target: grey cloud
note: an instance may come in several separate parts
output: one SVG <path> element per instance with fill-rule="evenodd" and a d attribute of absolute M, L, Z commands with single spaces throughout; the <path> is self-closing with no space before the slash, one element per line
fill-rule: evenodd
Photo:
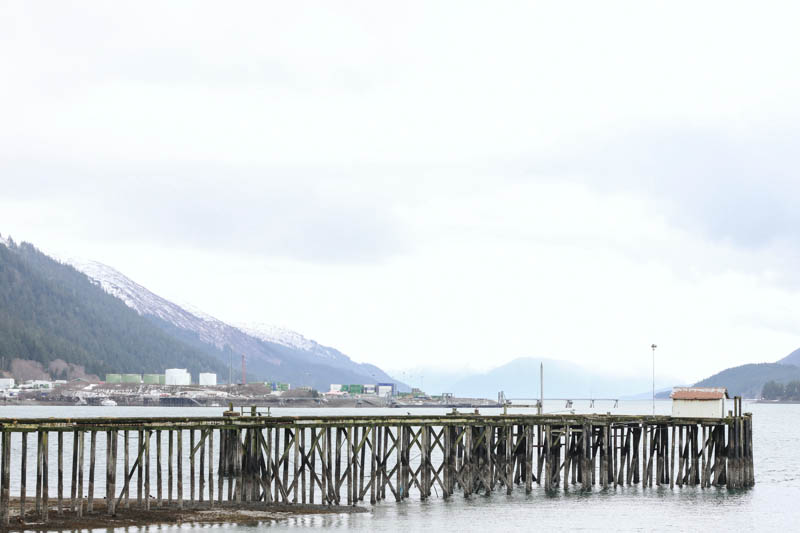
<path fill-rule="evenodd" d="M 795 206 L 800 196 L 800 155 L 796 148 L 800 142 L 800 135 L 792 129 L 777 131 L 750 131 L 745 135 L 734 135 L 716 131 L 675 128 L 634 132 L 608 140 L 594 140 L 571 154 L 533 163 L 529 169 L 535 175 L 551 174 L 568 179 L 578 179 L 601 191 L 625 192 L 636 191 L 653 204 L 655 211 L 666 213 L 671 223 L 692 231 L 700 231 L 712 240 L 730 242 L 740 247 L 757 248 L 788 241 L 800 245 L 800 210 Z"/>
<path fill-rule="evenodd" d="M 351 182 L 345 178 L 308 169 L 303 171 L 284 169 L 247 170 L 209 166 L 201 168 L 183 168 L 136 165 L 123 172 L 110 170 L 102 166 L 58 165 L 48 166 L 23 162 L 0 161 L 0 170 L 10 186 L 6 190 L 5 199 L 47 203 L 48 209 L 59 211 L 61 219 L 70 221 L 60 229 L 92 239 L 130 243 L 147 242 L 169 246 L 219 250 L 326 263 L 357 263 L 378 261 L 404 250 L 409 243 L 387 205 L 348 191 Z M 304 177 L 304 171 L 313 174 L 314 180 Z M 124 165 L 116 163 L 110 167 L 119 168 Z"/>

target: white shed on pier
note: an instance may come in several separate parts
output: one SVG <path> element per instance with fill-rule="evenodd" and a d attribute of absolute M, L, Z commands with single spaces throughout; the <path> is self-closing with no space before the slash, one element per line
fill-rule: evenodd
<path fill-rule="evenodd" d="M 672 403 L 672 416 L 677 417 L 706 418 L 719 418 L 725 416 L 725 401 L 728 397 L 727 389 L 723 387 L 704 388 L 702 387 L 675 387 L 671 393 Z"/>

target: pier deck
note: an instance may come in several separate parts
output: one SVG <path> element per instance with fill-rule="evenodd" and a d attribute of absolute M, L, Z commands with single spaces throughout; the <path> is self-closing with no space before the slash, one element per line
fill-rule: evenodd
<path fill-rule="evenodd" d="M 106 499 L 101 512 L 113 516 L 117 509 L 209 508 L 234 504 L 290 505 L 295 504 L 352 505 L 417 497 L 422 499 L 516 490 L 531 492 L 534 483 L 548 490 L 589 490 L 631 485 L 746 488 L 754 484 L 751 414 L 741 414 L 740 401 L 736 411 L 726 418 L 677 418 L 666 416 L 589 415 L 507 415 L 487 416 L 459 413 L 431 416 L 325 416 L 283 417 L 252 415 L 208 418 L 144 418 L 0 419 L 1 448 L 0 491 L 0 527 L 8 527 L 12 513 L 17 523 L 33 520 L 46 523 L 50 513 L 97 514 L 94 504 L 97 497 Z"/>

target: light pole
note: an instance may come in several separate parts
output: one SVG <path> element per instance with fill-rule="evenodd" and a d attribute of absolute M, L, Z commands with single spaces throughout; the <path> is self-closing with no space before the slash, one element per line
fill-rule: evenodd
<path fill-rule="evenodd" d="M 654 416 L 655 414 L 655 351 L 657 347 L 656 343 L 651 345 L 652 353 L 652 410 Z"/>

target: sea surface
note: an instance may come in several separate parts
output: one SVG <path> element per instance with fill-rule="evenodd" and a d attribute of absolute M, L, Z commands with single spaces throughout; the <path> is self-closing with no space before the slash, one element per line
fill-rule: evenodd
<path fill-rule="evenodd" d="M 401 503 L 387 501 L 369 507 L 369 513 L 301 516 L 256 526 L 210 525 L 155 526 L 121 529 L 117 531 L 176 532 L 197 529 L 244 533 L 266 530 L 272 531 L 330 529 L 365 532 L 426 531 L 719 531 L 800 531 L 800 404 L 761 404 L 745 402 L 745 411 L 753 412 L 755 470 L 756 484 L 754 488 L 736 491 L 716 488 L 620 487 L 594 490 L 587 494 L 574 489 L 547 494 L 535 485 L 532 493 L 526 495 L 523 488 L 508 497 L 502 490 L 487 496 L 464 497 L 457 494 L 447 501 L 434 497 L 424 502 L 412 498 Z M 0 417 L 167 416 L 219 416 L 222 408 L 84 407 L 0 406 Z M 629 401 L 616 406 L 611 402 L 596 402 L 592 409 L 587 402 L 575 402 L 573 407 L 577 413 L 650 414 L 652 410 L 651 402 Z M 286 409 L 272 409 L 272 415 L 293 415 L 398 414 L 398 409 Z M 567 412 L 562 402 L 546 402 L 546 412 Z M 656 413 L 669 414 L 669 401 L 656 401 Z M 446 409 L 410 409 L 411 414 L 446 413 Z M 482 414 L 498 414 L 498 409 L 481 409 Z M 34 438 L 29 444 L 29 452 L 36 447 Z M 511 412 L 532 412 L 525 409 L 512 409 Z"/>

